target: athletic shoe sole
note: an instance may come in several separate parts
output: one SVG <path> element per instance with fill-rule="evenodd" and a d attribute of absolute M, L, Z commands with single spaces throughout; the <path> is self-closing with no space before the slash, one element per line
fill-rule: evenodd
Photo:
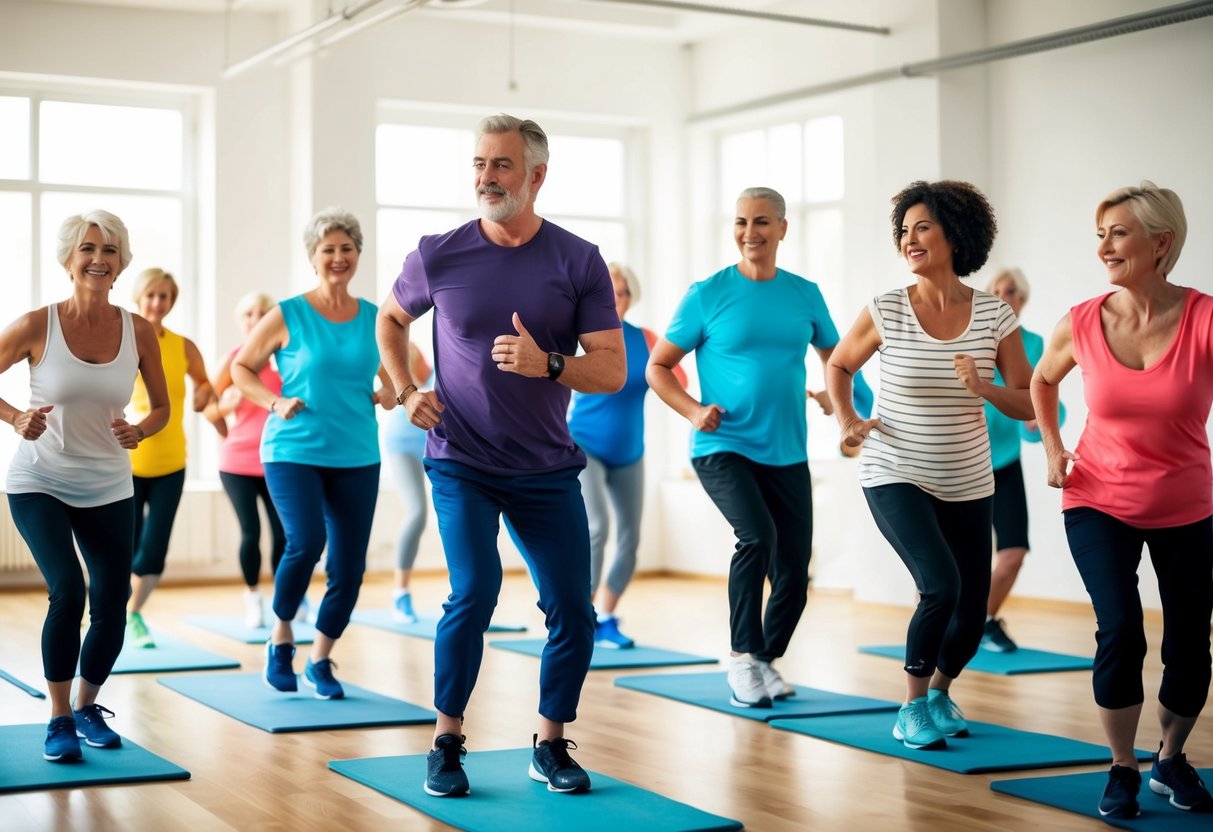
<path fill-rule="evenodd" d="M 904 746 L 913 750 L 926 750 L 941 749 L 946 747 L 946 738 L 942 737 L 940 739 L 924 744 L 917 744 L 907 740 L 899 726 L 895 725 L 893 729 L 893 737 L 897 740 L 903 743 Z"/>
<path fill-rule="evenodd" d="M 428 784 L 428 781 L 423 781 L 423 790 L 429 795 L 437 797 L 459 797 L 469 795 L 471 791 L 469 787 L 463 790 L 443 792 L 432 789 Z"/>
<path fill-rule="evenodd" d="M 103 743 L 94 741 L 81 732 L 77 731 L 77 737 L 85 741 L 88 746 L 95 748 L 107 749 L 120 747 L 122 743 L 120 736 L 116 740 Z"/>
<path fill-rule="evenodd" d="M 344 698 L 344 691 L 339 692 L 331 695 L 325 695 L 321 694 L 316 684 L 308 679 L 305 673 L 301 678 L 304 685 L 313 690 L 315 699 L 326 700 L 340 699 Z"/>
<path fill-rule="evenodd" d="M 49 755 L 44 752 L 43 756 L 46 761 L 55 762 L 74 762 L 82 760 L 83 756 L 81 752 L 77 751 L 53 756 Z"/>
<path fill-rule="evenodd" d="M 576 787 L 568 789 L 560 789 L 553 786 L 549 779 L 536 769 L 533 762 L 529 766 L 528 773 L 531 779 L 546 784 L 549 791 L 557 793 L 572 793 L 589 791 L 589 787 Z"/>
<path fill-rule="evenodd" d="M 751 708 L 771 708 L 772 704 L 769 696 L 754 702 L 745 702 L 739 699 L 735 695 L 730 697 L 730 704 L 736 707 Z"/>
<path fill-rule="evenodd" d="M 1169 804 L 1182 811 L 1197 811 L 1206 807 L 1206 803 L 1202 802 L 1189 806 L 1182 805 L 1175 800 L 1174 794 L 1174 790 L 1161 781 L 1151 778 L 1149 784 L 1151 791 L 1160 796 L 1165 796 L 1169 798 Z"/>

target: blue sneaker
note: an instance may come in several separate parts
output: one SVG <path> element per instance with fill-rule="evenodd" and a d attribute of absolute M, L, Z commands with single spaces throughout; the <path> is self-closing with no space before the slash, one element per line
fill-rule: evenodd
<path fill-rule="evenodd" d="M 121 746 L 122 742 L 121 737 L 106 725 L 105 719 L 115 716 L 113 711 L 96 704 L 92 704 L 78 710 L 74 710 L 75 728 L 78 737 L 84 739 L 89 746 L 97 748 L 116 748 Z"/>
<path fill-rule="evenodd" d="M 1101 816 L 1122 819 L 1131 819 L 1140 816 L 1138 797 L 1142 777 L 1137 769 L 1113 764 L 1110 770 L 1107 784 L 1103 793 L 1098 809 Z"/>
<path fill-rule="evenodd" d="M 902 741 L 907 748 L 918 750 L 941 749 L 946 747 L 946 738 L 934 722 L 931 715 L 927 697 L 918 697 L 900 708 L 892 733 L 895 739 Z"/>
<path fill-rule="evenodd" d="M 411 593 L 405 592 L 395 598 L 393 605 L 392 614 L 393 620 L 398 623 L 412 624 L 418 622 L 418 617 L 415 613 L 411 597 Z"/>
<path fill-rule="evenodd" d="M 344 691 L 342 686 L 335 678 L 332 671 L 336 666 L 330 659 L 324 659 L 314 663 L 309 659 L 306 664 L 303 679 L 305 684 L 314 689 L 315 698 L 324 700 L 344 698 Z"/>
<path fill-rule="evenodd" d="M 44 759 L 53 762 L 74 762 L 82 759 L 82 754 L 77 734 L 75 719 L 71 716 L 61 716 L 52 718 L 48 724 L 47 735 L 44 746 Z"/>
<path fill-rule="evenodd" d="M 590 779 L 588 773 L 570 757 L 568 749 L 577 747 L 575 742 L 562 737 L 549 741 L 538 741 L 536 733 L 533 737 L 534 750 L 528 773 L 533 780 L 546 783 L 549 791 L 563 793 L 584 792 L 590 790 Z"/>
<path fill-rule="evenodd" d="M 266 648 L 266 664 L 263 675 L 264 682 L 270 687 L 281 692 L 293 692 L 298 689 L 296 676 L 293 671 L 292 661 L 295 654 L 295 645 L 287 643 L 275 645 L 267 641 Z"/>
<path fill-rule="evenodd" d="M 625 649 L 634 647 L 634 641 L 620 632 L 618 624 L 619 619 L 613 615 L 597 622 L 595 633 L 595 644 L 604 648 Z"/>
<path fill-rule="evenodd" d="M 968 727 L 962 711 L 946 690 L 928 689 L 928 709 L 932 720 L 941 733 L 948 737 L 967 737 L 969 733 Z"/>
<path fill-rule="evenodd" d="M 462 745 L 466 738 L 444 733 L 435 740 L 435 748 L 427 754 L 427 775 L 423 783 L 424 791 L 429 795 L 441 797 L 452 797 L 470 794 L 470 788 L 466 774 L 463 769 L 462 759 L 466 754 L 466 748 Z"/>
<path fill-rule="evenodd" d="M 1186 759 L 1186 755 L 1181 752 L 1165 760 L 1159 760 L 1159 753 L 1153 754 L 1153 763 L 1149 783 L 1150 788 L 1155 794 L 1169 796 L 1169 803 L 1180 810 L 1202 812 L 1213 811 L 1213 798 L 1194 768 Z"/>

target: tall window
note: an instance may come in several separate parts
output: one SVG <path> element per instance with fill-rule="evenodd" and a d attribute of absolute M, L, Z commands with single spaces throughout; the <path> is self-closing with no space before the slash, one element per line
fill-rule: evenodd
<path fill-rule="evenodd" d="M 731 227 L 737 194 L 749 186 L 767 186 L 781 192 L 787 203 L 788 233 L 779 250 L 779 267 L 815 282 L 821 289 L 841 335 L 851 322 L 838 316 L 843 312 L 842 258 L 844 239 L 844 184 L 843 121 L 840 116 L 828 116 L 721 134 L 717 141 L 719 193 L 718 214 L 721 229 Z M 838 431 L 833 419 L 825 417 L 813 403 L 809 403 L 809 456 L 828 459 L 837 456 Z M 815 391 L 825 386 L 819 358 L 812 350 L 806 359 L 809 386 Z M 722 263 L 736 262 L 739 256 L 731 236 L 717 233 Z"/>
<path fill-rule="evenodd" d="M 154 265 L 174 273 L 187 299 L 197 291 L 191 233 L 194 212 L 190 179 L 192 146 L 188 126 L 191 103 L 187 98 L 167 104 L 163 95 L 144 105 L 126 92 L 78 94 L 0 87 L 0 248 L 5 254 L 5 289 L 0 294 L 0 326 L 35 307 L 64 299 L 71 287 L 55 256 L 58 229 L 65 217 L 100 207 L 118 215 L 127 226 L 134 258 L 114 288 L 114 303 L 130 306 L 130 288 L 135 274 Z M 21 407 L 28 402 L 28 369 L 23 363 L 0 376 L 0 396 Z M 0 473 L 6 470 L 17 440 L 12 432 L 0 431 Z M 188 306 L 171 314 L 168 325 L 194 335 Z"/>

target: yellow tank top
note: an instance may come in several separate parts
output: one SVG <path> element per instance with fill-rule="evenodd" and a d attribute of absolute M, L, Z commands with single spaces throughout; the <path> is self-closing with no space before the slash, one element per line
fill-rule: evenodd
<path fill-rule="evenodd" d="M 132 474 L 141 477 L 159 477 L 179 471 L 186 466 L 186 443 L 184 424 L 187 363 L 184 337 L 165 329 L 158 340 L 171 411 L 168 423 L 163 430 L 141 442 L 138 448 L 130 452 Z M 133 424 L 143 419 L 151 410 L 147 392 L 141 373 L 136 380 L 130 402 L 128 421 Z"/>

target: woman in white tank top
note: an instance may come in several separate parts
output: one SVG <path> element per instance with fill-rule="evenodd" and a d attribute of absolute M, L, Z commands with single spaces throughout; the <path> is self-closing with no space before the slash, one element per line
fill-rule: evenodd
<path fill-rule="evenodd" d="M 50 603 L 43 631 L 43 665 L 50 695 L 51 714 L 43 756 L 47 761 L 62 762 L 81 759 L 80 738 L 95 749 L 120 747 L 122 738 L 104 723 L 113 713 L 95 702 L 122 647 L 133 544 L 133 492 L 128 451 L 165 426 L 170 410 L 155 334 L 148 322 L 110 303 L 109 291 L 131 258 L 126 228 L 118 217 L 100 210 L 67 218 L 60 228 L 57 255 L 72 284 L 72 295 L 62 302 L 27 313 L 0 333 L 0 373 L 27 359 L 30 371 L 30 399 L 25 409 L 0 399 L 0 417 L 24 439 L 13 458 L 6 485 L 12 517 L 46 581 Z M 123 411 L 130 398 L 136 373 L 143 373 L 153 408 L 139 424 L 127 423 Z M 81 646 L 80 629 L 85 603 L 85 584 L 72 538 L 79 544 L 89 575 L 90 626 Z M 79 663 L 80 681 L 74 700 L 70 689 Z"/>

